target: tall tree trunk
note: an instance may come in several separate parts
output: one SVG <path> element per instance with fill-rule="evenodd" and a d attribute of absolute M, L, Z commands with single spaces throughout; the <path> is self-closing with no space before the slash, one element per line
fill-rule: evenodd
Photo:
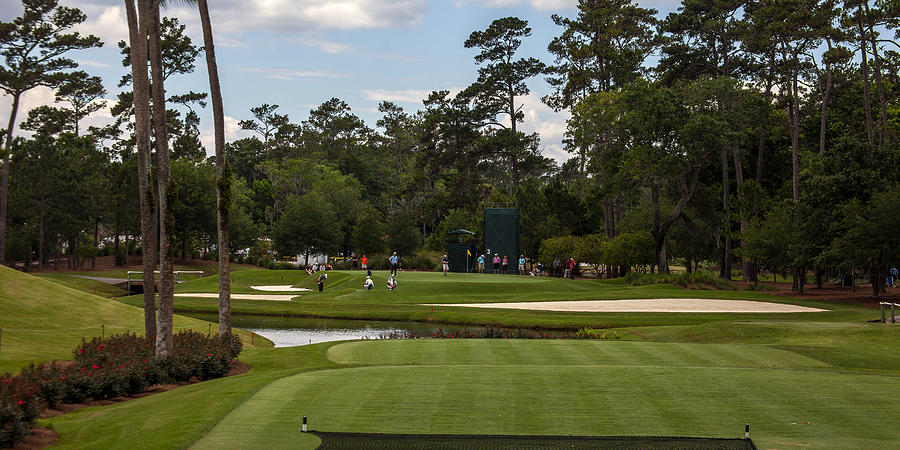
<path fill-rule="evenodd" d="M 744 200 L 742 187 L 744 182 L 744 177 L 743 172 L 741 155 L 739 147 L 736 146 L 732 148 L 733 161 L 735 169 L 735 175 L 738 191 L 737 191 L 739 203 L 739 220 L 741 237 L 743 237 L 749 228 L 748 213 Z M 753 282 L 757 282 L 756 271 L 756 265 L 749 258 L 743 258 L 741 263 L 742 271 L 742 277 L 743 281 Z"/>
<path fill-rule="evenodd" d="M 867 50 L 867 40 L 863 24 L 863 14 L 860 6 L 857 9 L 858 22 L 857 22 L 860 41 L 861 60 L 861 64 L 860 68 L 863 81 L 864 91 L 864 104 L 866 116 L 866 127 L 868 142 L 870 145 L 874 145 L 874 132 L 869 81 L 868 59 Z"/>
<path fill-rule="evenodd" d="M 93 244 L 93 249 L 91 265 L 92 270 L 96 268 L 96 254 L 99 247 L 99 220 L 95 217 L 94 235 Z"/>
<path fill-rule="evenodd" d="M 825 56 L 826 76 L 826 83 L 824 92 L 822 98 L 822 102 L 820 124 L 819 149 L 819 154 L 824 156 L 826 140 L 826 122 L 827 106 L 832 86 L 832 72 L 830 59 Z M 832 50 L 832 43 L 830 38 L 826 38 L 827 45 L 829 51 Z"/>
<path fill-rule="evenodd" d="M 16 92 L 13 96 L 13 101 L 7 128 L 5 141 L 3 144 L 3 165 L 0 171 L 0 264 L 5 264 L 5 239 L 7 224 L 8 196 L 9 175 L 10 155 L 12 150 L 13 130 L 18 109 L 20 102 L 21 92 Z"/>
<path fill-rule="evenodd" d="M 39 265 L 38 263 L 39 270 L 43 270 L 44 259 L 45 237 L 45 200 L 43 195 L 40 200 L 40 204 L 39 237 Z"/>
<path fill-rule="evenodd" d="M 159 1 L 153 0 L 149 12 L 150 26 L 148 31 L 149 55 L 152 81 L 151 90 L 153 109 L 152 115 L 158 165 L 157 169 L 158 195 L 160 271 L 159 307 L 157 325 L 156 356 L 168 357 L 173 351 L 174 256 L 172 246 L 172 233 L 174 226 L 174 217 L 171 208 L 171 201 L 174 195 L 174 187 L 171 181 L 167 132 L 164 82 L 161 49 Z"/>
<path fill-rule="evenodd" d="M 666 219 L 662 222 L 660 204 L 660 186 L 656 183 L 652 183 L 650 189 L 651 202 L 653 213 L 653 222 L 651 226 L 651 234 L 655 241 L 655 256 L 659 269 L 659 273 L 669 273 L 669 269 L 665 249 L 665 242 L 667 234 L 671 227 L 681 214 L 684 207 L 691 198 L 695 190 L 699 177 L 701 167 L 697 166 L 682 173 L 678 180 L 678 185 L 680 193 L 680 198 Z M 689 172 L 692 172 L 690 185 L 688 185 L 686 178 Z"/>
<path fill-rule="evenodd" d="M 730 235 L 731 231 L 731 222 L 728 217 L 729 213 L 729 207 L 730 187 L 728 158 L 726 149 L 722 148 L 720 152 L 722 173 L 722 191 L 723 211 L 725 215 L 724 222 L 724 244 L 722 264 L 720 271 L 720 277 L 731 280 L 731 271 L 732 261 L 731 259 L 732 243 Z"/>
<path fill-rule="evenodd" d="M 114 252 L 114 265 L 117 267 L 121 266 L 119 257 L 120 251 L 120 224 L 121 226 L 120 219 L 119 206 L 117 201 L 116 209 L 115 222 Z"/>
<path fill-rule="evenodd" d="M 141 236 L 143 271 L 142 283 L 144 302 L 145 335 L 148 340 L 155 341 L 157 333 L 156 322 L 155 279 L 154 271 L 156 266 L 153 247 L 153 194 L 150 188 L 152 184 L 150 178 L 150 131 L 149 86 L 147 67 L 147 11 L 150 0 L 138 0 L 142 16 L 139 21 L 133 0 L 125 0 L 131 48 L 131 58 L 133 82 L 133 101 L 135 113 L 135 125 L 141 224 Z"/>
<path fill-rule="evenodd" d="M 603 199 L 604 205 L 604 216 L 603 214 L 605 233 L 607 238 L 611 239 L 615 238 L 616 234 L 615 225 L 615 216 L 614 199 L 610 197 L 607 197 Z"/>
<path fill-rule="evenodd" d="M 795 65 L 792 71 L 791 90 L 791 137 L 792 159 L 792 183 L 793 199 L 795 204 L 799 204 L 800 197 L 799 188 L 799 125 L 799 110 L 800 96 L 798 83 L 799 75 L 799 63 L 795 60 Z"/>

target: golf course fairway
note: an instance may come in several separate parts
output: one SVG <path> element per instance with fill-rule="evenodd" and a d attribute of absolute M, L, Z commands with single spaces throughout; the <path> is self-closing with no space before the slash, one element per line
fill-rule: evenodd
<path fill-rule="evenodd" d="M 751 422 L 759 447 L 880 447 L 893 436 L 891 429 L 900 417 L 892 399 L 882 394 L 900 388 L 900 378 L 832 372 L 827 364 L 787 351 L 752 345 L 687 344 L 607 341 L 515 341 L 470 339 L 466 340 L 373 341 L 338 344 L 327 350 L 328 359 L 349 367 L 298 374 L 271 382 L 228 415 L 194 446 L 198 448 L 262 448 L 315 447 L 317 438 L 298 433 L 301 417 L 308 416 L 312 430 L 384 433 L 421 433 L 539 435 L 670 435 L 716 437 L 740 437 L 745 422 Z"/>
<path fill-rule="evenodd" d="M 234 300 L 235 310 L 248 314 L 411 319 L 462 332 L 467 325 L 499 324 L 578 329 L 589 325 L 619 339 L 598 340 L 448 339 L 368 340 L 276 348 L 257 337 L 255 345 L 246 345 L 240 359 L 252 368 L 245 374 L 200 383 L 112 405 L 86 408 L 38 422 L 58 432 L 57 448 L 315 448 L 320 442 L 316 435 L 299 433 L 302 416 L 308 416 L 310 430 L 339 432 L 540 435 L 668 435 L 726 438 L 742 438 L 744 423 L 751 423 L 751 436 L 760 448 L 883 448 L 891 444 L 900 415 L 892 394 L 900 388 L 900 327 L 869 322 L 879 311 L 858 305 L 778 297 L 766 293 L 683 289 L 669 285 L 630 286 L 620 281 L 538 279 L 512 276 L 444 277 L 437 273 L 403 273 L 399 291 L 364 292 L 358 285 L 364 274 L 334 271 L 325 292 L 301 292 L 289 302 Z M 101 323 L 140 328 L 139 297 L 110 300 L 15 272 L 0 270 L 8 283 L 0 290 L 0 309 L 32 329 L 95 327 L 97 315 L 115 312 L 126 324 L 107 318 Z M 698 298 L 763 301 L 821 308 L 824 312 L 761 314 L 717 313 L 600 313 L 510 310 L 446 306 L 424 307 L 423 303 L 633 299 Z M 18 340 L 24 332 L 14 332 L 0 359 L 8 367 L 65 356 L 77 341 L 75 336 L 33 333 L 34 338 Z M 309 286 L 314 278 L 295 271 L 250 270 L 235 274 L 237 286 L 282 285 Z M 176 310 L 215 310 L 215 299 L 176 299 Z M 216 292 L 215 276 L 179 285 L 180 292 Z M 198 327 L 216 328 L 198 320 Z"/>

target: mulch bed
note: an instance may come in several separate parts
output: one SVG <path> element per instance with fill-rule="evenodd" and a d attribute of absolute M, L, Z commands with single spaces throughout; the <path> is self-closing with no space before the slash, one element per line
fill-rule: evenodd
<path fill-rule="evenodd" d="M 102 400 L 93 400 L 75 404 L 60 404 L 54 409 L 47 409 L 41 414 L 41 418 L 45 419 L 54 417 L 88 407 L 109 405 L 144 397 L 176 389 L 180 387 L 201 382 L 195 378 L 190 381 L 176 384 L 160 384 L 152 386 L 146 391 L 130 396 L 123 396 Z M 29 436 L 12 448 L 18 450 L 33 450 L 45 448 L 58 443 L 58 434 L 53 430 L 45 427 L 35 426 Z M 238 360 L 225 376 L 232 376 L 246 373 L 252 367 Z"/>

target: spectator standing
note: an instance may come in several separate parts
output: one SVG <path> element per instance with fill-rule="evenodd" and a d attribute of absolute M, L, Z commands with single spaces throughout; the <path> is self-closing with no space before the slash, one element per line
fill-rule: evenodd
<path fill-rule="evenodd" d="M 368 260 L 365 254 L 363 254 L 360 261 L 361 261 L 361 269 L 363 270 L 368 270 L 367 263 Z"/>
<path fill-rule="evenodd" d="M 888 285 L 893 288 L 896 288 L 896 281 L 898 274 L 898 270 L 896 267 L 892 267 L 889 273 L 890 273 L 889 277 L 888 278 Z"/>
<path fill-rule="evenodd" d="M 356 270 L 358 267 L 359 259 L 357 254 L 356 253 L 352 253 L 351 260 L 351 270 Z"/>
<path fill-rule="evenodd" d="M 505 255 L 504 254 L 502 261 L 502 271 L 501 273 L 505 274 L 507 273 L 508 265 L 508 257 Z"/>
<path fill-rule="evenodd" d="M 495 253 L 492 260 L 493 264 L 494 275 L 495 274 L 499 274 L 500 268 L 500 259 L 497 253 Z"/>
<path fill-rule="evenodd" d="M 525 267 L 526 261 L 524 257 L 524 255 L 520 255 L 520 257 L 518 261 L 518 267 L 520 276 L 521 275 L 525 275 Z"/>
<path fill-rule="evenodd" d="M 390 274 L 393 275 L 397 275 L 398 266 L 399 262 L 399 259 L 396 252 L 393 252 L 392 256 L 388 258 L 391 264 L 391 270 Z"/>
<path fill-rule="evenodd" d="M 565 278 L 572 279 L 574 279 L 574 271 L 575 263 L 574 258 L 570 258 L 565 267 Z"/>
<path fill-rule="evenodd" d="M 441 259 L 443 275 L 447 276 L 449 269 L 449 260 L 446 254 Z"/>
<path fill-rule="evenodd" d="M 478 268 L 478 273 L 483 274 L 484 272 L 485 255 L 481 254 L 478 258 L 477 260 Z"/>
<path fill-rule="evenodd" d="M 560 260 L 557 258 L 553 261 L 552 266 L 553 270 L 552 275 L 555 277 L 559 277 L 560 272 L 561 264 Z"/>

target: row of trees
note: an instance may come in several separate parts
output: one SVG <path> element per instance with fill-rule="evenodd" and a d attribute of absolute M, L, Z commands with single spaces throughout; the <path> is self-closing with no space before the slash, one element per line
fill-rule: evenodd
<path fill-rule="evenodd" d="M 523 253 L 545 259 L 541 244 L 554 237 L 602 235 L 607 244 L 622 236 L 650 237 L 652 253 L 615 250 L 629 246 L 592 246 L 601 253 L 583 260 L 615 267 L 642 266 L 665 272 L 671 259 L 717 262 L 724 278 L 739 261 L 744 280 L 755 280 L 758 271 L 863 271 L 876 278 L 899 259 L 896 233 L 887 233 L 878 240 L 862 239 L 872 222 L 885 231 L 893 219 L 883 206 L 898 184 L 897 76 L 900 60 L 894 35 L 899 14 L 894 2 L 790 0 L 684 1 L 677 11 L 660 20 L 655 11 L 624 0 L 581 0 L 573 17 L 552 16 L 560 32 L 548 45 L 553 62 L 520 57 L 519 47 L 532 33 L 526 21 L 513 17 L 498 19 L 460 44 L 473 50 L 477 68 L 470 86 L 455 95 L 439 90 L 425 97 L 422 109 L 410 112 L 388 101 L 378 105 L 382 116 L 371 128 L 342 99 L 330 99 L 296 121 L 269 103 L 251 109 L 240 125 L 254 136 L 222 145 L 230 164 L 207 160 L 199 138 L 197 107 L 205 107 L 206 93 L 181 93 L 155 101 L 167 112 L 151 129 L 137 99 L 126 92 L 112 110 L 120 122 L 81 137 L 77 124 L 49 109 L 30 113 L 31 139 L 6 139 L 13 176 L 8 258 L 45 260 L 64 241 L 69 249 L 95 248 L 105 228 L 111 236 L 154 237 L 175 242 L 183 255 L 216 247 L 223 262 L 229 252 L 269 242 L 279 255 L 395 251 L 408 254 L 423 248 L 442 249 L 449 229 L 481 229 L 482 207 L 511 202 L 520 208 Z M 522 97 L 542 75 L 552 87 L 545 103 L 570 113 L 564 145 L 573 156 L 560 166 L 540 154 L 540 135 L 522 133 Z M 212 46 L 195 47 L 176 20 L 159 19 L 161 70 L 151 81 L 190 72 L 201 52 L 210 60 Z M 84 170 L 37 187 L 27 176 L 53 168 Z M 139 88 L 139 69 L 123 79 L 121 85 L 150 95 L 156 82 Z M 212 231 L 212 216 L 231 227 L 228 244 Z M 138 40 L 120 44 L 129 67 L 139 50 Z M 164 198 L 173 222 L 165 231 L 159 226 Z M 161 152 L 171 158 L 170 183 L 163 182 Z M 145 238 L 143 253 L 173 257 Z M 219 208 L 212 199 L 213 186 L 219 187 Z M 137 210 L 152 220 L 135 223 Z M 138 169 L 152 177 L 131 178 Z M 649 55 L 661 55 L 651 67 Z"/>

